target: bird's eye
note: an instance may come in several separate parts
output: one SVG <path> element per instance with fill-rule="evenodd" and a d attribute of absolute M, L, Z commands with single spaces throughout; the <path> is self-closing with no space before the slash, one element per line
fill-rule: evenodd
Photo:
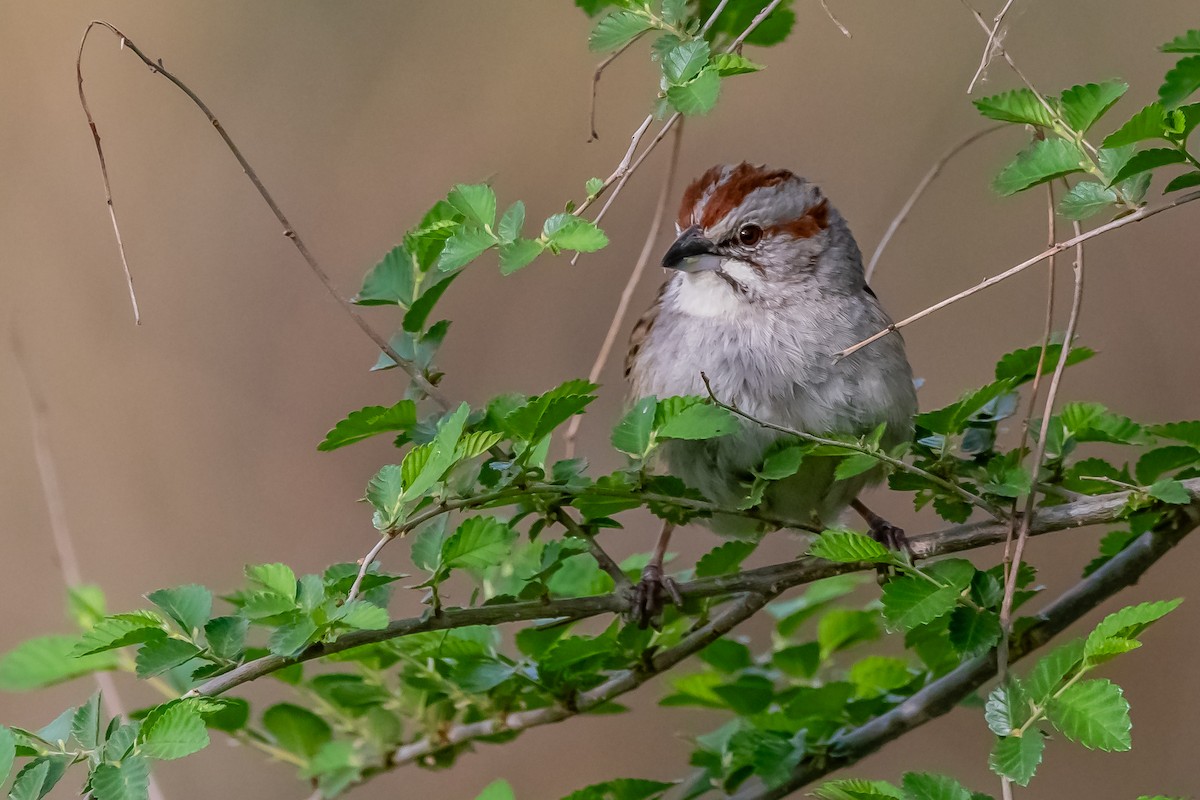
<path fill-rule="evenodd" d="M 761 227 L 752 224 L 742 225 L 738 232 L 738 241 L 743 245 L 748 247 L 757 244 L 762 237 L 763 231 Z"/>

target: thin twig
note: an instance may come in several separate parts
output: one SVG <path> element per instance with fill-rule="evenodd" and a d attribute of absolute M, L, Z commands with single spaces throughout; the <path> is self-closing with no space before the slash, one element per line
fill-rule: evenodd
<path fill-rule="evenodd" d="M 951 147 L 935 162 L 918 184 L 888 227 L 871 257 L 865 271 L 865 278 L 868 283 L 872 280 L 877 264 L 890 241 L 922 195 L 951 159 L 977 141 L 994 132 L 1011 127 L 1006 123 L 1002 123 L 976 132 Z"/>
<path fill-rule="evenodd" d="M 604 339 L 590 370 L 588 380 L 593 384 L 597 383 L 610 355 L 618 334 L 621 329 L 635 290 L 653 253 L 659 235 L 667 204 L 672 192 L 681 147 L 683 124 L 676 131 L 668 164 L 661 187 L 654 214 L 641 251 L 621 293 L 620 298 Z M 566 458 L 572 458 L 575 451 L 577 434 L 582 421 L 582 415 L 576 415 L 571 419 L 564 437 Z"/>
<path fill-rule="evenodd" d="M 589 143 L 598 140 L 599 136 L 596 123 L 597 113 L 597 103 L 598 87 L 604 71 L 607 67 L 629 49 L 641 36 L 632 39 L 601 61 L 596 68 L 592 78 L 589 120 L 590 130 Z"/>
<path fill-rule="evenodd" d="M 397 536 L 393 531 L 384 533 L 378 541 L 361 561 L 359 570 L 349 591 L 346 603 L 356 599 L 362 583 L 369 571 L 370 567 L 384 547 Z"/>
<path fill-rule="evenodd" d="M 994 651 L 970 660 L 923 688 L 894 708 L 858 727 L 837 736 L 817 754 L 803 759 L 785 783 L 768 789 L 756 780 L 733 796 L 733 800 L 779 800 L 835 771 L 853 764 L 914 729 L 951 711 L 996 674 L 996 655 Z M 1200 521 L 1196 505 L 1161 529 L 1143 534 L 1109 562 L 1065 592 L 1035 616 L 1037 622 L 1020 636 L 1012 650 L 1010 663 L 1029 655 L 1121 590 L 1136 583 L 1150 568 L 1194 529 Z"/>
<path fill-rule="evenodd" d="M 214 696 L 289 666 L 363 646 L 422 632 L 452 629 L 474 625 L 493 625 L 540 619 L 578 620 L 604 614 L 624 614 L 630 609 L 630 600 L 623 592 L 588 597 L 508 603 L 470 608 L 445 608 L 435 615 L 431 609 L 421 616 L 396 620 L 382 630 L 356 631 L 342 635 L 331 642 L 314 644 L 291 658 L 269 655 L 245 663 L 198 686 L 190 695 Z M 726 575 L 678 582 L 683 598 L 719 597 L 749 592 L 764 593 L 789 588 L 836 575 L 876 568 L 873 564 L 839 564 L 809 557 Z M 1042 510 L 1030 524 L 1030 537 L 1091 525 L 1113 523 L 1123 518 L 1132 492 L 1126 491 L 1086 497 Z M 909 537 L 915 557 L 927 559 L 1005 542 L 1008 523 L 990 520 L 953 526 L 922 536 Z M 1200 505 L 1200 477 L 1180 481 L 1193 500 L 1193 505 Z"/>
<path fill-rule="evenodd" d="M 76 589 L 85 583 L 68 522 L 62 487 L 46 432 L 45 419 L 48 409 L 47 403 L 26 361 L 24 349 L 15 328 L 11 334 L 11 347 L 30 405 L 30 417 L 34 454 L 44 500 L 47 508 L 50 530 L 63 582 L 68 590 Z M 103 670 L 92 673 L 107 712 L 112 717 L 127 718 L 127 710 L 112 675 Z M 150 800 L 163 800 L 164 796 L 155 778 L 151 774 L 148 790 Z"/>
<path fill-rule="evenodd" d="M 1015 0 L 1008 0 L 994 19 L 994 24 L 990 30 L 980 63 L 968 86 L 967 94 L 971 94 L 976 84 L 980 79 L 993 58 L 994 50 L 1002 37 L 999 32 L 1005 17 Z"/>
<path fill-rule="evenodd" d="M 374 330 L 348 300 L 341 296 L 329 276 L 316 260 L 297 232 L 249 163 L 214 114 L 197 94 L 172 73 L 163 67 L 161 60 L 151 59 L 116 27 L 102 20 L 93 20 L 87 27 L 81 40 L 77 60 L 77 72 L 80 98 L 94 137 L 108 196 L 107 200 L 123 261 L 125 257 L 115 217 L 100 138 L 84 95 L 81 65 L 82 56 L 88 35 L 94 27 L 102 27 L 120 38 L 122 47 L 133 53 L 156 74 L 160 74 L 184 93 L 208 119 L 257 191 L 283 228 L 283 235 L 289 239 L 327 291 L 366 335 L 407 374 L 420 390 L 445 410 L 451 407 L 446 397 L 424 374 L 421 369 L 398 353 L 383 336 Z"/>
<path fill-rule="evenodd" d="M 824 12 L 829 19 L 841 32 L 847 38 L 852 38 L 852 35 L 848 28 L 836 17 L 830 8 L 826 0 L 820 0 L 820 4 Z"/>
<path fill-rule="evenodd" d="M 944 308 L 1012 277 L 1062 251 L 1112 231 L 1144 220 L 1166 211 L 1200 199 L 1200 190 L 1179 197 L 1165 204 L 1152 208 L 1141 208 L 1125 216 L 1056 244 L 1035 256 L 1003 272 L 988 278 L 970 288 L 943 300 L 883 329 L 864 340 L 836 354 L 836 358 L 840 360 L 897 331 Z"/>
<path fill-rule="evenodd" d="M 707 33 L 711 28 L 719 16 L 724 10 L 730 0 L 720 0 L 720 1 L 712 13 L 703 25 L 700 32 L 702 35 Z"/>
<path fill-rule="evenodd" d="M 967 502 L 983 510 L 997 520 L 1006 521 L 1007 517 L 1001 509 L 959 485 L 883 452 L 856 443 L 827 438 L 759 419 L 743 411 L 736 406 L 722 401 L 715 395 L 707 375 L 702 372 L 701 377 L 710 398 L 716 405 L 762 427 L 801 439 L 815 444 L 852 450 L 871 457 L 898 470 L 915 475 L 938 486 L 946 491 L 957 495 Z"/>

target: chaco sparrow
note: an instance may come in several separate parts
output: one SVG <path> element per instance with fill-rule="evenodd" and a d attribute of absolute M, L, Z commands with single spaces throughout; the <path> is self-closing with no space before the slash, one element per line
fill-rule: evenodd
<path fill-rule="evenodd" d="M 901 336 L 894 334 L 840 361 L 834 355 L 889 325 L 891 321 L 865 280 L 860 251 L 844 219 L 814 184 L 788 171 L 744 164 L 715 166 L 686 188 L 677 220 L 678 237 L 663 256 L 663 267 L 673 270 L 648 312 L 635 325 L 626 362 L 633 397 L 707 394 L 703 372 L 714 396 L 756 419 L 814 434 L 865 434 L 886 422 L 882 445 L 888 448 L 910 437 L 917 399 Z M 735 433 L 705 441 L 667 441 L 662 450 L 670 472 L 717 504 L 734 508 L 747 496 L 746 484 L 779 434 L 745 419 Z M 774 517 L 825 526 L 851 504 L 867 521 L 873 535 L 894 545 L 903 535 L 855 499 L 864 486 L 880 478 L 878 469 L 848 480 L 834 481 L 834 458 L 805 458 L 797 474 L 769 485 L 759 508 Z M 665 527 L 638 589 L 635 613 L 643 625 L 660 610 L 664 588 L 678 603 L 678 592 L 660 569 L 671 528 Z M 708 521 L 720 534 L 746 535 L 745 520 L 727 515 Z"/>

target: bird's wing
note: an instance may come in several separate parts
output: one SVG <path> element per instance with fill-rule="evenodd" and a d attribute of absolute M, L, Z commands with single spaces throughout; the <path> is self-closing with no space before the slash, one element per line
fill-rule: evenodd
<path fill-rule="evenodd" d="M 652 304 L 634 325 L 630 335 L 629 345 L 624 364 L 624 377 L 629 380 L 642 347 L 650 335 L 661 310 L 663 297 L 669 282 L 664 282 L 660 288 Z"/>

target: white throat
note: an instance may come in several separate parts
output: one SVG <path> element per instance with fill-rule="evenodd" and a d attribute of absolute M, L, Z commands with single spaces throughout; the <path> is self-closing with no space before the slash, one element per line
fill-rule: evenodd
<path fill-rule="evenodd" d="M 726 279 L 711 271 L 694 273 L 685 273 L 679 282 L 676 297 L 677 307 L 683 313 L 696 317 L 731 320 L 743 316 L 746 310 L 745 299 Z M 744 286 L 756 279 L 752 267 L 737 260 L 727 260 L 723 268 L 729 276 Z"/>

